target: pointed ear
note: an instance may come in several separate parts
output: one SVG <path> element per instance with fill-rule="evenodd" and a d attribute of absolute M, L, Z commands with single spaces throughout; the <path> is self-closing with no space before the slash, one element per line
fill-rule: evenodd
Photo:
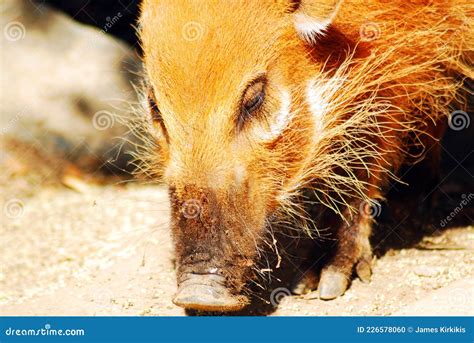
<path fill-rule="evenodd" d="M 292 3 L 294 24 L 297 31 L 301 38 L 311 44 L 315 42 L 318 36 L 324 35 L 326 29 L 331 23 L 335 16 L 342 1 L 343 0 L 293 0 Z"/>

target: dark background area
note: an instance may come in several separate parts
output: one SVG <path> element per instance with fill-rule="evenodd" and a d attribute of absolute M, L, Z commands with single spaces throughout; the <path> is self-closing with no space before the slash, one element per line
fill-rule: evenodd
<path fill-rule="evenodd" d="M 61 10 L 78 21 L 82 23 L 98 27 L 103 31 L 109 21 L 120 13 L 121 17 L 117 20 L 107 32 L 127 42 L 138 49 L 138 42 L 135 27 L 139 12 L 139 1 L 135 0 L 98 0 L 94 1 L 90 0 L 33 0 L 35 4 L 39 7 L 43 4 L 47 4 Z"/>

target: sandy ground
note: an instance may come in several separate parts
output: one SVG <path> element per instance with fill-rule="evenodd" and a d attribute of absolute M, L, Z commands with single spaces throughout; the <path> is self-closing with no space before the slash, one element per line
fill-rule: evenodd
<path fill-rule="evenodd" d="M 170 302 L 176 287 L 172 258 L 172 246 L 169 234 L 167 194 L 160 186 L 130 184 L 126 185 L 102 186 L 72 181 L 74 190 L 59 186 L 41 187 L 29 193 L 15 186 L 7 194 L 3 193 L 3 211 L 0 232 L 0 315 L 185 315 L 184 311 Z M 355 280 L 344 296 L 334 301 L 321 301 L 314 295 L 282 297 L 288 292 L 283 289 L 276 298 L 280 303 L 273 315 L 474 315 L 474 226 L 446 230 L 441 235 L 426 238 L 415 247 L 398 250 L 390 250 L 376 261 L 372 281 L 368 285 Z"/>

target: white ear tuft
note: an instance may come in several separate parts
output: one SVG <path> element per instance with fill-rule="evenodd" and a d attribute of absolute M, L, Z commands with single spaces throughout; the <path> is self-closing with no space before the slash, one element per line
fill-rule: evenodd
<path fill-rule="evenodd" d="M 301 38 L 311 44 L 314 44 L 318 37 L 324 35 L 326 30 L 333 20 L 337 13 L 340 4 L 343 0 L 301 0 L 297 9 L 293 15 L 294 24 L 297 32 Z"/>
<path fill-rule="evenodd" d="M 295 13 L 294 18 L 294 24 L 298 34 L 301 38 L 311 44 L 314 44 L 318 36 L 324 35 L 325 31 L 332 21 L 329 19 L 323 19 L 317 20 L 303 13 Z"/>

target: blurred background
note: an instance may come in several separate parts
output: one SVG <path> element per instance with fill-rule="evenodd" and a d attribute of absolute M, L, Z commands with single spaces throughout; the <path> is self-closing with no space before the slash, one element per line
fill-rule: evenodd
<path fill-rule="evenodd" d="M 4 144 L 15 145 L 24 143 L 49 157 L 61 157 L 89 171 L 100 169 L 104 172 L 115 173 L 129 170 L 126 139 L 124 126 L 132 106 L 137 101 L 135 87 L 140 85 L 141 64 L 134 25 L 137 17 L 138 5 L 136 1 L 124 3 L 117 1 L 56 1 L 4 0 L 1 5 L 1 22 L 3 27 L 2 44 L 2 81 L 0 94 L 2 117 L 2 136 Z"/>
<path fill-rule="evenodd" d="M 167 315 L 184 314 L 170 303 L 175 287 L 172 252 L 168 229 L 168 208 L 166 190 L 152 180 L 133 176 L 134 166 L 130 153 L 139 142 L 129 131 L 127 124 L 138 101 L 136 87 L 140 87 L 142 69 L 136 28 L 139 0 L 0 0 L 0 211 L 0 314 L 88 315 Z M 409 191 L 400 185 L 393 187 L 390 197 L 398 207 L 384 205 L 378 221 L 389 228 L 378 233 L 379 258 L 371 287 L 366 287 L 356 280 L 344 298 L 330 302 L 302 299 L 284 300 L 276 314 L 353 315 L 402 314 L 418 306 L 418 314 L 435 314 L 437 310 L 446 312 L 454 304 L 461 315 L 473 301 L 472 293 L 466 293 L 466 280 L 471 280 L 474 273 L 472 251 L 474 239 L 474 120 L 472 111 L 462 110 L 463 125 L 449 128 L 442 143 L 443 157 L 439 182 L 432 188 L 436 201 L 427 223 L 419 230 L 423 198 L 413 197 L 410 203 L 398 195 Z M 431 297 L 450 298 L 449 304 L 422 301 Z M 459 293 L 445 292 L 446 284 Z M 466 86 L 473 91 L 474 85 L 466 81 Z M 389 300 L 383 294 L 392 294 Z"/>

